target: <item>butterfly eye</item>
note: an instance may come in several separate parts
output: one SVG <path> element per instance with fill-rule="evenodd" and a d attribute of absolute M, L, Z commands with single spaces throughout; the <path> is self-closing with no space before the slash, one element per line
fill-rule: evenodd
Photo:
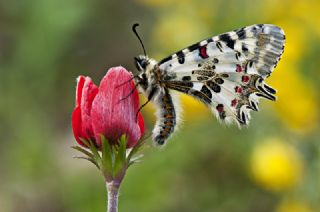
<path fill-rule="evenodd" d="M 135 62 L 136 68 L 140 71 L 144 71 L 146 68 L 148 64 L 147 60 L 143 58 L 139 58 L 135 57 L 134 60 L 135 58 Z"/>
<path fill-rule="evenodd" d="M 146 60 L 142 60 L 140 64 L 143 69 L 145 69 L 147 65 L 147 61 Z"/>

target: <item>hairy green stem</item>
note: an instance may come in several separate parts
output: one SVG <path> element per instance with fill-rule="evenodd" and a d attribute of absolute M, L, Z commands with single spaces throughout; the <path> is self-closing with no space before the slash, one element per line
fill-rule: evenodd
<path fill-rule="evenodd" d="M 115 181 L 110 181 L 112 182 L 106 182 L 106 186 L 108 194 L 108 205 L 107 212 L 118 212 L 118 201 L 119 191 L 120 183 Z"/>

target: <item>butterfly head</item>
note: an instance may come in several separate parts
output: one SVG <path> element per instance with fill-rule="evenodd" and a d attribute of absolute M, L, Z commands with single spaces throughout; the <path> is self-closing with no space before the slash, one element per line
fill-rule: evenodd
<path fill-rule="evenodd" d="M 134 58 L 135 62 L 135 65 L 139 72 L 149 72 L 154 70 L 157 66 L 157 62 L 155 60 L 144 55 L 139 55 L 139 56 Z"/>
<path fill-rule="evenodd" d="M 135 82 L 140 85 L 140 88 L 142 86 L 144 90 L 147 90 L 150 86 L 148 85 L 153 85 L 153 87 L 158 83 L 157 79 L 159 78 L 157 75 L 158 66 L 156 61 L 155 60 L 144 55 L 138 55 L 140 56 L 134 58 L 135 62 L 135 65 L 139 72 L 139 73 L 135 79 Z"/>

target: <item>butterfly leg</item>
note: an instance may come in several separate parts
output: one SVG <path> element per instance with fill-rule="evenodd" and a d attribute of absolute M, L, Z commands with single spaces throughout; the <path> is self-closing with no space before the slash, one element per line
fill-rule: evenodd
<path fill-rule="evenodd" d="M 119 103 L 124 100 L 126 99 L 133 94 L 136 89 L 137 89 L 138 85 L 139 84 L 135 84 L 134 88 L 128 93 L 130 94 L 128 94 L 124 97 L 123 97 L 117 102 Z"/>
<path fill-rule="evenodd" d="M 146 102 L 140 106 L 136 114 L 136 119 L 137 121 L 138 114 L 142 109 L 142 108 L 148 104 L 156 94 L 158 90 L 158 89 L 157 87 L 153 87 L 150 92 L 148 96 L 148 98 Z"/>

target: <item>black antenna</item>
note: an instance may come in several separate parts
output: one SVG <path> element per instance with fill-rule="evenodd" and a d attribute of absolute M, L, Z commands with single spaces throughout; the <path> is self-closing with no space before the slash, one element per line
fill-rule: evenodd
<path fill-rule="evenodd" d="M 136 23 L 132 26 L 132 30 L 135 34 L 139 40 L 141 45 L 142 45 L 143 51 L 144 51 L 144 55 L 147 56 L 146 53 L 144 45 L 141 39 L 136 30 L 136 27 L 140 26 L 138 25 L 140 24 Z"/>

